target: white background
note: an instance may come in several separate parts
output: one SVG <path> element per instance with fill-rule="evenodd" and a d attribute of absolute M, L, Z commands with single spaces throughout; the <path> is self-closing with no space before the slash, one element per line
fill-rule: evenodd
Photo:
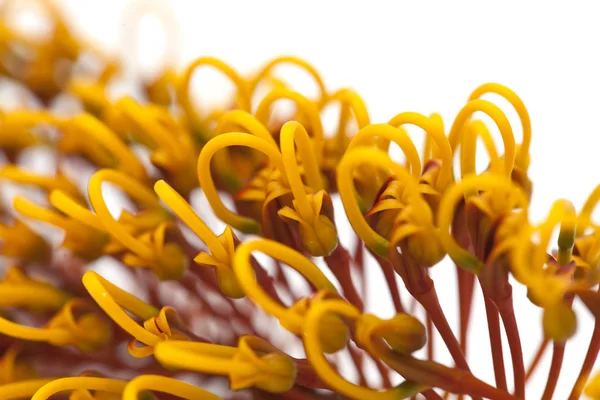
<path fill-rule="evenodd" d="M 599 3 L 595 2 L 451 1 L 447 2 L 335 1 L 213 1 L 174 0 L 169 3 L 180 31 L 178 43 L 169 45 L 173 61 L 181 67 L 197 56 L 211 55 L 226 61 L 242 72 L 249 73 L 274 56 L 284 54 L 300 56 L 313 63 L 321 73 L 329 90 L 350 86 L 362 95 L 368 106 L 373 122 L 384 122 L 401 111 L 440 112 L 448 128 L 472 89 L 483 83 L 493 81 L 507 85 L 520 95 L 529 109 L 533 126 L 530 176 L 535 183 L 531 217 L 539 221 L 556 198 L 569 198 L 579 208 L 588 194 L 600 181 L 598 150 L 600 99 L 600 43 Z M 130 33 L 135 30 L 122 15 L 131 3 L 119 0 L 60 0 L 78 32 L 115 53 L 134 54 Z M 568 345 L 562 373 L 555 399 L 566 399 L 583 359 L 593 324 L 586 311 L 579 307 L 580 324 L 578 334 Z M 474 314 L 476 325 L 470 335 L 470 362 L 476 375 L 493 383 L 493 377 L 484 312 L 480 296 Z M 523 290 L 516 290 L 515 297 L 527 366 L 541 337 L 540 315 L 534 307 L 525 302 Z M 453 267 L 444 263 L 436 267 L 433 274 L 446 312 L 456 324 L 457 305 Z M 139 55 L 147 66 L 158 57 L 165 43 L 157 24 L 142 23 Z M 391 305 L 379 271 L 373 267 L 369 309 L 382 316 L 391 316 Z M 529 384 L 528 396 L 539 399 L 544 386 L 550 357 L 548 352 L 545 365 Z M 520 131 L 516 116 L 510 108 L 505 107 L 518 136 Z M 505 346 L 506 365 L 510 365 L 509 351 Z M 214 93 L 219 88 L 209 84 Z"/>

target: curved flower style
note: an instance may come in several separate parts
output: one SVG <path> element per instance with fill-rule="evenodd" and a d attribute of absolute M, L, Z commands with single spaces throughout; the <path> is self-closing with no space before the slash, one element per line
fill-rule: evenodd
<path fill-rule="evenodd" d="M 600 224 L 592 218 L 600 196 L 598 185 L 580 210 L 566 199 L 556 200 L 542 222 L 529 219 L 533 186 L 528 174 L 533 123 L 518 94 L 498 83 L 485 83 L 475 89 L 449 125 L 439 113 L 400 112 L 384 123 L 374 123 L 360 94 L 349 88 L 330 88 L 313 65 L 294 56 L 278 56 L 248 75 L 213 57 L 202 57 L 177 70 L 179 43 L 167 43 L 164 60 L 155 78 L 134 79 L 136 95 L 114 96 L 114 85 L 123 77 L 124 63 L 79 40 L 52 1 L 39 2 L 51 29 L 44 41 L 30 38 L 9 23 L 22 4 L 8 0 L 0 6 L 0 89 L 7 79 L 19 82 L 24 97 L 17 109 L 0 111 L 0 152 L 5 162 L 0 172 L 4 200 L 0 206 L 0 254 L 4 258 L 0 283 L 0 399 L 45 399 L 60 395 L 71 400 L 159 398 L 220 399 L 205 389 L 210 375 L 229 380 L 229 392 L 241 391 L 255 398 L 311 399 L 376 399 L 469 397 L 475 399 L 509 400 L 525 398 L 528 381 L 551 344 L 552 357 L 541 399 L 555 398 L 567 345 L 577 329 L 586 329 L 572 303 L 578 297 L 596 320 L 579 373 L 568 398 L 600 397 L 598 376 L 587 384 L 600 350 Z M 486 346 L 487 337 L 469 341 L 468 332 L 479 311 L 472 304 L 483 302 L 495 379 L 489 383 L 470 368 L 467 345 Z M 193 90 L 195 72 L 206 66 L 229 78 L 235 91 L 221 108 L 209 108 L 210 98 Z M 448 322 L 440 288 L 449 284 L 434 279 L 431 268 L 447 268 L 450 261 L 457 276 L 458 330 Z M 368 302 L 372 261 L 380 266 L 396 315 L 386 319 Z M 174 16 L 138 3 L 129 15 L 132 28 L 149 11 L 160 17 L 167 39 L 178 40 Z M 314 98 L 280 74 L 282 65 L 295 67 L 313 79 L 318 92 Z M 531 364 L 526 368 L 520 332 L 537 328 L 545 335 Z M 517 320 L 514 311 L 528 301 L 540 309 L 540 322 Z M 331 107 L 340 107 L 336 130 L 325 133 L 323 118 Z M 492 99 L 499 96 L 516 111 L 520 130 Z M 343 351 L 350 357 L 357 379 L 347 376 L 336 353 Z M 406 130 L 412 125 L 425 133 L 423 150 Z M 435 349 L 442 344 L 453 358 L 452 366 L 442 363 Z M 124 42 L 133 54 L 139 38 L 130 33 Z M 281 102 L 293 103 L 294 110 L 286 116 L 279 113 Z M 41 146 L 51 157 L 28 162 Z M 389 149 L 397 145 L 406 161 L 396 161 Z M 205 195 L 209 207 L 197 206 L 198 193 Z M 484 172 L 476 169 L 482 156 L 489 160 Z M 527 297 L 512 295 L 517 286 L 527 291 Z M 62 98 L 81 111 L 63 109 Z M 505 366 L 504 351 L 510 351 L 510 369 Z M 496 146 L 494 134 L 498 131 L 503 150 Z M 214 226 L 214 215 L 226 226 Z M 398 276 L 407 290 L 399 290 Z M 223 398 L 232 397 L 223 386 Z M 473 295 L 479 285 L 483 296 Z M 477 151 L 481 141 L 486 154 Z"/>

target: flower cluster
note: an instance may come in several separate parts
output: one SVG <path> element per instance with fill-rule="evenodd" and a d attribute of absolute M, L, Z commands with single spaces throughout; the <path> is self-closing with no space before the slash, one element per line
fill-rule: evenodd
<path fill-rule="evenodd" d="M 531 223 L 528 213 L 532 184 L 528 177 L 531 122 L 522 100 L 506 86 L 490 82 L 475 89 L 447 129 L 440 115 L 401 112 L 384 123 L 371 123 L 364 101 L 352 89 L 329 90 L 311 64 L 294 57 L 278 57 L 247 77 L 214 57 L 198 58 L 182 71 L 167 66 L 153 81 L 137 82 L 141 98 L 110 96 L 112 84 L 121 77 L 122 65 L 75 36 L 53 3 L 40 1 L 54 27 L 44 40 L 33 40 L 3 20 L 0 29 L 0 88 L 11 87 L 20 99 L 16 107 L 4 106 L 0 115 L 0 146 L 5 162 L 0 171 L 4 195 L 10 187 L 18 192 L 0 211 L 0 254 L 8 261 L 0 286 L 0 399 L 46 399 L 60 392 L 71 400 L 159 398 L 218 399 L 209 390 L 209 379 L 228 382 L 231 396 L 298 399 L 343 398 L 363 399 L 440 398 L 449 394 L 499 400 L 524 399 L 526 382 L 547 347 L 553 345 L 552 363 L 542 398 L 552 399 L 560 372 L 566 343 L 578 326 L 571 302 L 578 296 L 594 315 L 600 318 L 599 278 L 600 230 L 591 217 L 600 196 L 600 185 L 579 212 L 565 199 L 556 200 L 543 223 Z M 476 285 L 482 287 L 496 384 L 485 383 L 468 367 L 467 339 Z M 514 282 L 527 288 L 528 300 L 543 310 L 544 341 L 530 369 L 525 368 L 512 294 Z M 225 108 L 199 111 L 189 86 L 199 68 L 214 68 L 231 80 L 236 89 Z M 456 265 L 461 329 L 452 332 L 428 271 L 448 255 Z M 381 268 L 397 315 L 387 320 L 364 311 L 370 268 Z M 274 74 L 278 65 L 293 65 L 313 77 L 320 91 L 316 98 L 308 98 Z M 580 398 L 600 349 L 600 326 L 598 322 L 570 399 Z M 343 208 L 357 238 L 355 248 L 346 249 L 340 241 L 333 208 Z M 214 213 L 227 226 L 216 233 L 190 203 L 202 191 Z M 499 105 L 483 98 L 490 93 L 505 99 L 521 118 L 522 143 L 516 143 L 513 126 Z M 331 354 L 347 349 L 358 375 L 356 382 L 345 377 Z M 27 158 L 42 148 L 51 157 L 50 174 L 28 169 Z M 436 361 L 430 336 L 435 332 L 441 336 L 454 361 L 452 366 Z M 322 111 L 333 104 L 340 108 L 337 132 L 325 134 Z M 129 271 L 130 282 L 110 281 L 97 266 L 108 259 L 114 269 Z M 514 390 L 509 391 L 503 358 L 502 329 L 510 347 Z M 497 149 L 488 126 L 474 114 L 488 116 L 502 136 L 503 154 Z M 490 163 L 481 174 L 476 171 L 477 145 L 481 139 Z M 421 152 L 406 131 L 410 124 L 425 132 L 425 147 Z M 371 388 L 366 379 L 365 359 L 374 364 L 382 386 Z M 311 291 L 300 295 L 288 272 L 292 268 L 305 280 Z M 287 117 L 275 112 L 275 105 L 283 100 L 294 104 L 294 111 Z M 585 392 L 600 400 L 600 381 L 593 379 Z M 392 143 L 399 147 L 407 162 L 401 163 L 389 157 Z M 417 302 L 426 314 L 422 323 L 413 313 Z M 300 358 L 291 356 L 293 343 L 303 345 Z M 426 359 L 417 358 L 414 353 L 427 345 Z M 396 274 L 407 288 L 401 299 Z M 95 171 L 81 185 L 85 170 Z"/>

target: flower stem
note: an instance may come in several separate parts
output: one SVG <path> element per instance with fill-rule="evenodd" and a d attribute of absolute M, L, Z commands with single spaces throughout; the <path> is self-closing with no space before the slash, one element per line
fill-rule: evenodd
<path fill-rule="evenodd" d="M 390 262 L 382 257 L 372 252 L 372 254 L 378 262 L 384 275 L 396 312 L 396 313 L 400 313 L 405 312 L 401 301 L 399 289 L 395 279 L 395 276 L 393 268 Z"/>
<path fill-rule="evenodd" d="M 467 338 L 470 319 L 472 307 L 475 281 L 475 275 L 457 265 L 456 266 L 459 291 L 458 295 L 459 297 L 460 329 L 459 335 L 461 348 L 466 357 L 467 347 Z"/>
<path fill-rule="evenodd" d="M 504 326 L 510 350 L 513 367 L 515 394 L 516 397 L 525 399 L 525 370 L 521 342 L 518 327 L 515 316 L 513 303 L 512 294 L 502 301 L 497 303 L 500 315 L 503 321 Z"/>
<path fill-rule="evenodd" d="M 547 338 L 544 338 L 540 344 L 537 351 L 531 364 L 527 370 L 525 379 L 526 383 L 533 374 L 537 368 L 541 359 L 545 353 L 548 347 L 549 341 Z M 599 343 L 600 345 L 600 340 Z"/>
<path fill-rule="evenodd" d="M 350 256 L 347 250 L 339 243 L 335 250 L 329 256 L 325 256 L 324 259 L 328 266 L 335 276 L 341 285 L 344 296 L 348 301 L 362 312 L 365 309 L 361 297 L 352 281 L 350 266 L 351 262 Z"/>
<path fill-rule="evenodd" d="M 587 352 L 578 377 L 569 396 L 568 400 L 575 400 L 579 399 L 593 367 L 600 351 L 600 322 L 596 321 L 593 332 Z"/>
<path fill-rule="evenodd" d="M 505 368 L 503 358 L 503 354 L 501 338 L 500 323 L 498 311 L 496 307 L 488 297 L 484 295 L 485 308 L 486 312 L 490 342 L 494 371 L 496 385 L 500 390 L 507 391 L 507 386 Z"/>
<path fill-rule="evenodd" d="M 565 350 L 566 342 L 556 342 L 555 340 L 553 347 L 553 352 L 550 370 L 549 372 L 547 381 L 542 398 L 542 400 L 551 400 L 554 394 L 558 381 L 564 358 L 564 354 Z M 571 308 L 573 300 L 572 294 L 565 299 L 566 302 Z"/>

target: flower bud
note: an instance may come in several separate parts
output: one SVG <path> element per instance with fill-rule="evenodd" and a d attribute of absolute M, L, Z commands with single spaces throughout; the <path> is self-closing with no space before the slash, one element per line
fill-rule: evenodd
<path fill-rule="evenodd" d="M 407 314 L 401 313 L 388 320 L 381 319 L 371 314 L 364 314 L 356 321 L 356 335 L 358 342 L 364 345 L 370 342 L 373 336 L 382 337 L 392 349 L 402 354 L 410 354 L 422 348 L 427 341 L 426 330 L 422 323 L 415 318 Z"/>
<path fill-rule="evenodd" d="M 544 309 L 543 318 L 544 333 L 548 339 L 559 342 L 564 342 L 575 333 L 577 326 L 577 322 L 575 314 L 571 307 L 563 302 L 561 302 L 553 306 Z"/>
<path fill-rule="evenodd" d="M 240 341 L 237 353 L 233 356 L 233 361 L 246 364 L 245 368 L 232 368 L 229 376 L 232 390 L 238 390 L 250 387 L 255 387 L 273 393 L 280 393 L 288 391 L 294 384 L 296 376 L 296 368 L 292 359 L 269 344 L 261 339 L 253 337 L 243 337 Z M 261 353 L 268 353 L 263 355 L 258 355 Z"/>

